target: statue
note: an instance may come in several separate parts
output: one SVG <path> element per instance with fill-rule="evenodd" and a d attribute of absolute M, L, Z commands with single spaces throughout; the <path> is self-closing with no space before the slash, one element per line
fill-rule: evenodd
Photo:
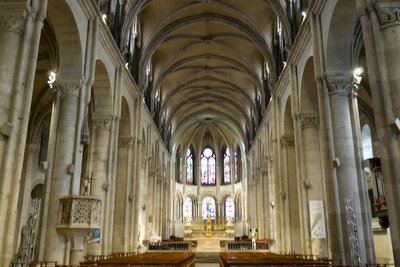
<path fill-rule="evenodd" d="M 150 238 L 149 242 L 152 243 L 156 243 L 161 241 L 161 237 L 157 235 L 155 231 L 153 229 L 150 233 Z"/>
<path fill-rule="evenodd" d="M 206 229 L 206 235 L 207 237 L 211 237 L 212 235 L 212 223 L 210 214 L 207 214 Z"/>
<path fill-rule="evenodd" d="M 255 250 L 256 248 L 256 242 L 258 231 L 258 229 L 256 228 L 252 228 L 251 227 L 250 232 L 252 239 L 251 238 L 252 242 L 252 249 Z"/>
<path fill-rule="evenodd" d="M 228 237 L 233 237 L 234 235 L 234 231 L 233 226 L 232 219 L 231 217 L 227 217 L 227 221 L 225 227 L 225 235 Z"/>
<path fill-rule="evenodd" d="M 185 229 L 190 228 L 191 228 L 192 224 L 191 223 L 192 218 L 189 216 L 186 217 Z"/>
<path fill-rule="evenodd" d="M 186 222 L 184 226 L 184 237 L 191 238 L 192 236 L 192 231 L 193 233 L 191 221 L 193 219 L 189 216 L 186 217 Z"/>
<path fill-rule="evenodd" d="M 233 226 L 232 219 L 231 217 L 227 217 L 226 230 L 233 230 Z"/>

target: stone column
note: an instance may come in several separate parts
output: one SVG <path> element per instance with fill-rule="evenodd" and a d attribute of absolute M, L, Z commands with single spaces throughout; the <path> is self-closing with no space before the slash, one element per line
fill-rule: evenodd
<path fill-rule="evenodd" d="M 93 162 L 92 179 L 92 195 L 100 199 L 102 203 L 102 218 L 100 239 L 100 243 L 95 244 L 91 244 L 89 251 L 94 254 L 106 254 L 109 249 L 113 245 L 108 242 L 109 237 L 107 230 L 109 226 L 108 219 L 112 211 L 110 206 L 108 205 L 110 194 L 110 179 L 108 175 L 109 172 L 108 167 L 108 162 L 110 158 L 110 149 L 111 127 L 112 121 L 111 116 L 102 116 L 94 114 L 94 117 L 92 121 L 94 130 L 93 139 L 93 145 L 94 149 L 92 158 Z"/>
<path fill-rule="evenodd" d="M 338 197 L 339 206 L 336 212 L 340 220 L 342 227 L 338 233 L 343 243 L 344 248 L 342 258 L 347 265 L 357 260 L 355 253 L 352 254 L 352 244 L 359 243 L 359 252 L 361 263 L 365 265 L 366 261 L 365 241 L 363 235 L 364 229 L 361 211 L 360 194 L 358 186 L 358 175 L 356 167 L 354 146 L 350 105 L 350 94 L 353 90 L 352 75 L 344 73 L 327 74 L 326 80 L 330 98 L 331 113 L 332 119 L 332 127 L 335 156 L 333 160 L 333 165 L 336 169 L 338 193 L 335 197 Z M 350 201 L 354 204 L 356 228 L 347 226 L 349 217 L 346 213 L 346 201 Z M 350 233 L 355 237 L 350 237 Z"/>
<path fill-rule="evenodd" d="M 63 235 L 59 234 L 56 230 L 60 197 L 70 195 L 73 172 L 74 149 L 76 127 L 78 127 L 76 113 L 78 109 L 80 84 L 75 83 L 58 83 L 56 88 L 59 99 L 58 123 L 56 131 L 56 141 L 51 145 L 54 145 L 54 157 L 52 164 L 53 171 L 52 176 L 47 178 L 51 189 L 46 196 L 49 200 L 47 211 L 46 239 L 44 249 L 44 261 L 56 261 L 60 263 L 68 264 L 67 260 L 68 256 L 64 252 L 66 243 Z M 49 141 L 49 151 L 53 150 L 50 146 Z"/>
<path fill-rule="evenodd" d="M 114 217 L 114 242 L 113 251 L 128 252 L 129 236 L 129 232 L 130 208 L 132 201 L 129 195 L 129 190 L 131 181 L 132 157 L 132 148 L 134 140 L 132 137 L 119 137 L 118 155 L 117 172 Z"/>
<path fill-rule="evenodd" d="M 283 222 L 284 227 L 285 245 L 286 252 L 293 251 L 298 253 L 302 253 L 302 249 L 301 247 L 302 243 L 300 231 L 300 225 L 299 210 L 300 206 L 299 202 L 298 187 L 297 175 L 295 161 L 296 163 L 295 154 L 295 146 L 294 137 L 289 135 L 281 138 L 283 160 L 282 165 L 283 170 L 282 176 L 284 177 L 282 187 L 280 192 L 283 204 L 282 218 L 285 218 Z"/>
<path fill-rule="evenodd" d="M 302 182 L 306 197 L 305 200 L 308 210 L 307 215 L 313 214 L 315 215 L 312 222 L 310 217 L 305 217 L 306 225 L 306 231 L 305 239 L 308 247 L 311 247 L 311 254 L 320 256 L 321 257 L 327 257 L 328 253 L 325 215 L 326 205 L 323 200 L 325 199 L 324 193 L 325 189 L 322 178 L 322 170 L 320 157 L 319 132 L 319 118 L 317 114 L 299 114 L 300 125 L 302 132 L 303 145 L 302 150 L 302 164 L 305 169 L 305 176 Z M 317 204 L 321 203 L 323 210 L 317 210 L 316 206 L 311 207 L 310 201 Z M 317 211 L 322 217 L 316 218 Z"/>
<path fill-rule="evenodd" d="M 38 49 L 41 31 L 47 8 L 47 0 L 40 2 L 36 0 L 28 2 L 24 1 L 3 1 L 0 5 L 0 122 L 0 178 L 0 210 L 0 229 L 4 229 L 0 234 L 0 265 L 8 266 L 15 244 L 15 238 L 17 214 L 16 210 L 19 196 L 20 179 L 24 155 L 27 128 L 32 96 Z"/>
<path fill-rule="evenodd" d="M 267 239 L 270 233 L 269 228 L 270 223 L 268 221 L 270 217 L 270 206 L 269 201 L 270 197 L 269 190 L 269 183 L 268 172 L 266 167 L 263 167 L 263 169 L 261 173 L 262 185 L 262 194 L 261 198 L 262 206 L 261 217 L 262 215 L 262 221 L 261 219 L 262 225 L 258 228 L 261 229 L 261 233 L 259 234 L 259 238 L 263 239 Z"/>
<path fill-rule="evenodd" d="M 155 204 L 155 212 L 154 221 L 155 229 L 158 235 L 162 236 L 162 228 L 163 214 L 164 204 L 163 206 L 164 200 L 164 181 L 165 180 L 160 177 L 159 171 L 157 171 L 156 174 L 156 181 L 155 179 L 156 185 L 156 192 L 155 190 L 156 195 L 154 196 Z"/>
<path fill-rule="evenodd" d="M 398 64 L 400 57 L 400 49 L 399 45 L 400 39 L 400 4 L 398 1 L 382 0 L 378 1 L 366 0 L 357 0 L 357 6 L 363 30 L 363 34 L 365 46 L 368 70 L 368 74 L 371 91 L 377 136 L 377 140 L 380 140 L 380 154 L 382 169 L 382 173 L 384 178 L 386 198 L 390 223 L 390 227 L 395 265 L 400 265 L 400 230 L 396 226 L 400 225 L 400 211 L 397 206 L 400 201 L 400 145 L 398 139 L 399 134 L 400 100 L 399 88 L 400 84 L 400 68 Z"/>

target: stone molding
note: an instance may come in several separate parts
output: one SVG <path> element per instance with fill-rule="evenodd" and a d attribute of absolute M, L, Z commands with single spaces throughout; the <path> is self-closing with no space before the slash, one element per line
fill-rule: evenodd
<path fill-rule="evenodd" d="M 22 17 L 13 16 L 15 15 L 10 15 L 0 14 L 0 31 L 3 30 L 4 30 L 17 33 L 20 34 L 23 32 L 25 24 L 25 19 L 21 16 Z"/>
<path fill-rule="evenodd" d="M 302 129 L 309 128 L 318 128 L 319 124 L 319 118 L 317 114 L 298 114 L 297 117 L 298 118 L 300 122 L 300 126 Z"/>

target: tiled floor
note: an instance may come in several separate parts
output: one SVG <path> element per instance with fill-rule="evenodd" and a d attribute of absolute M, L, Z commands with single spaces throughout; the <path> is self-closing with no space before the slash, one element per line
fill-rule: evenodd
<path fill-rule="evenodd" d="M 218 267 L 220 266 L 219 263 L 196 263 L 196 267 Z"/>

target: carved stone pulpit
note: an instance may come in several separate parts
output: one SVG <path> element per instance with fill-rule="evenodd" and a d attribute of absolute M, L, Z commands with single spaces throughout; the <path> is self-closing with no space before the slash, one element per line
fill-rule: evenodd
<path fill-rule="evenodd" d="M 83 258 L 83 244 L 85 238 L 89 232 L 100 229 L 101 204 L 101 200 L 96 198 L 84 196 L 66 196 L 60 198 L 60 205 L 57 223 L 57 230 L 63 234 L 71 242 L 70 263 L 72 265 L 77 265 Z"/>

